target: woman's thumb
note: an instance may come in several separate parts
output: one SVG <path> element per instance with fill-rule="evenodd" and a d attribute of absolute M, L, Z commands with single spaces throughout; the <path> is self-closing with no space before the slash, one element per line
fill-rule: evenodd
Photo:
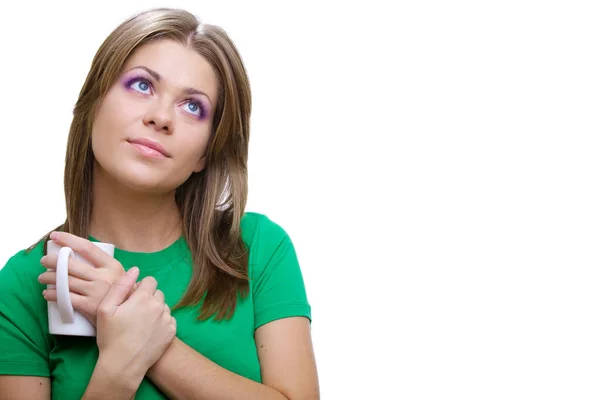
<path fill-rule="evenodd" d="M 115 313 L 117 308 L 126 300 L 139 275 L 139 269 L 136 267 L 131 267 L 126 273 L 113 283 L 99 306 L 98 311 L 106 315 L 111 316 Z"/>

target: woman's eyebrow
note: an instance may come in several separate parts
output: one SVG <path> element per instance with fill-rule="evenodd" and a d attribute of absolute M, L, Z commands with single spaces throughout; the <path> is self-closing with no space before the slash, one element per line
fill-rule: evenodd
<path fill-rule="evenodd" d="M 162 80 L 162 76 L 157 72 L 145 66 L 136 66 L 128 70 L 129 71 L 130 71 L 134 69 L 142 69 L 149 73 L 155 80 L 159 82 Z M 210 100 L 210 97 L 203 92 L 192 87 L 187 87 L 183 89 L 186 94 L 197 94 L 202 95 L 206 97 Z"/>
<path fill-rule="evenodd" d="M 162 76 L 157 72 L 147 67 L 143 66 L 135 66 L 128 71 L 130 71 L 134 69 L 142 69 L 148 72 L 156 81 L 160 81 L 162 80 Z"/>

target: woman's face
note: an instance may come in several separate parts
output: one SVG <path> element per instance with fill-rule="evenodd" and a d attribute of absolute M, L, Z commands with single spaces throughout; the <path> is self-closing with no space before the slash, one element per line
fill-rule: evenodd
<path fill-rule="evenodd" d="M 190 175 L 203 169 L 217 95 L 218 86 L 217 77 L 204 57 L 174 41 L 162 40 L 145 45 L 137 49 L 127 61 L 118 80 L 110 89 L 100 105 L 94 121 L 92 132 L 92 147 L 100 173 L 105 173 L 120 183 L 136 190 L 157 193 L 166 193 L 175 189 L 187 180 Z"/>

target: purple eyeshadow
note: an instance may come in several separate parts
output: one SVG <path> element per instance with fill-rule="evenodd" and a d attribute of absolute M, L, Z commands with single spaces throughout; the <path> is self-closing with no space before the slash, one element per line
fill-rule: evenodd
<path fill-rule="evenodd" d="M 192 101 L 200 107 L 201 115 L 199 116 L 193 115 L 199 120 L 203 120 L 207 118 L 210 114 L 210 106 L 206 100 L 202 98 L 197 98 L 193 97 L 187 99 L 188 102 Z M 132 89 L 131 86 L 136 81 L 148 82 L 149 85 L 152 85 L 151 80 L 143 75 L 136 75 L 131 77 L 126 77 L 121 80 L 121 82 L 125 89 L 129 91 L 138 92 L 139 94 L 139 91 Z"/>
<path fill-rule="evenodd" d="M 128 77 L 124 78 L 122 81 L 124 87 L 128 90 L 134 90 L 130 88 L 131 84 L 138 80 L 145 81 L 149 81 L 149 79 L 144 76 L 140 75 L 136 75 L 138 76 Z"/>
<path fill-rule="evenodd" d="M 210 114 L 210 107 L 204 99 L 194 99 L 198 104 L 200 106 L 201 114 L 198 118 L 198 119 L 203 120 L 209 116 Z"/>

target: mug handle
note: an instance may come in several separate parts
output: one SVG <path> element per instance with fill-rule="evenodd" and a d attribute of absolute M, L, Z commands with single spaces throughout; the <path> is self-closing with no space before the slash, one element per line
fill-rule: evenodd
<path fill-rule="evenodd" d="M 57 303 L 62 322 L 65 323 L 72 323 L 74 320 L 74 311 L 70 297 L 68 279 L 68 262 L 70 257 L 74 255 L 74 253 L 72 249 L 68 247 L 63 247 L 59 250 L 56 272 L 56 285 Z"/>

